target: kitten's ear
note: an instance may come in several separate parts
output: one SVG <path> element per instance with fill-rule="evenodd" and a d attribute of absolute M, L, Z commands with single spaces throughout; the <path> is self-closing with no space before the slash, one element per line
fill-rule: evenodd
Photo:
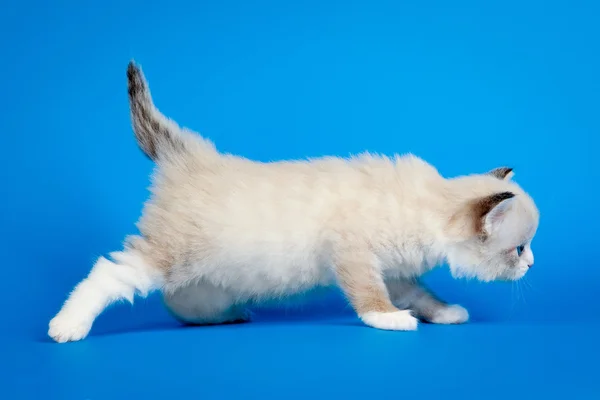
<path fill-rule="evenodd" d="M 513 168 L 507 167 L 500 167 L 492 170 L 488 172 L 488 174 L 494 176 L 499 179 L 504 180 L 510 180 L 514 175 Z"/>
<path fill-rule="evenodd" d="M 515 195 L 511 192 L 500 192 L 477 200 L 473 205 L 473 216 L 475 219 L 475 229 L 478 234 L 486 235 L 491 233 L 496 230 L 496 229 L 502 221 L 514 200 Z"/>

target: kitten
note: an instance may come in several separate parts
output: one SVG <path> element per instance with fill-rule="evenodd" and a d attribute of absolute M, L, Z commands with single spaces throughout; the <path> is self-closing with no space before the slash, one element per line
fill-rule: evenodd
<path fill-rule="evenodd" d="M 78 341 L 87 335 L 96 317 L 111 303 L 124 299 L 133 302 L 135 292 L 144 297 L 151 291 L 160 290 L 169 309 L 182 321 L 200 325 L 246 320 L 248 304 L 298 294 L 318 286 L 338 285 L 364 324 L 384 330 L 416 330 L 419 319 L 442 324 L 466 323 L 469 313 L 459 305 L 447 305 L 422 286 L 417 278 L 437 265 L 447 262 L 454 276 L 475 277 L 484 281 L 521 279 L 534 262 L 530 245 L 538 226 L 539 215 L 532 199 L 511 179 L 512 169 L 504 167 L 485 173 L 446 179 L 423 160 L 411 155 L 391 158 L 366 154 L 348 159 L 330 157 L 306 161 L 262 163 L 218 152 L 210 142 L 168 120 L 155 107 L 140 67 L 131 62 L 127 72 L 132 124 L 139 146 L 157 164 L 150 197 L 138 225 L 141 235 L 127 238 L 124 250 L 99 259 L 85 280 L 79 283 L 49 325 L 49 334 L 56 342 Z"/>

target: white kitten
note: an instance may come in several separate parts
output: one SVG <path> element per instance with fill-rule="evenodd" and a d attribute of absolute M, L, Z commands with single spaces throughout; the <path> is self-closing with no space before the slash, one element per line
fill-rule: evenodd
<path fill-rule="evenodd" d="M 304 292 L 317 286 L 339 285 L 365 325 L 392 330 L 416 330 L 418 318 L 437 323 L 461 323 L 468 320 L 468 312 L 460 306 L 444 304 L 419 284 L 418 277 L 437 265 L 447 261 L 454 276 L 476 277 L 484 281 L 520 279 L 534 262 L 530 244 L 538 225 L 538 212 L 531 198 L 511 180 L 511 168 L 499 168 L 484 174 L 444 179 L 432 166 L 413 156 L 389 158 L 365 154 L 352 159 L 326 158 L 307 161 L 261 163 L 218 152 L 210 142 L 168 120 L 154 106 L 143 74 L 133 62 L 128 67 L 129 94 L 134 132 L 142 150 L 157 164 L 150 196 L 138 225 L 142 235 L 128 238 L 124 251 L 111 254 L 112 261 L 101 257 L 86 278 L 75 288 L 56 317 L 50 323 L 49 335 L 59 343 L 85 338 L 95 318 L 111 303 L 125 298 L 131 302 L 136 292 L 143 296 L 152 290 L 160 289 L 170 310 L 183 321 L 199 324 L 246 320 L 248 304 Z"/>

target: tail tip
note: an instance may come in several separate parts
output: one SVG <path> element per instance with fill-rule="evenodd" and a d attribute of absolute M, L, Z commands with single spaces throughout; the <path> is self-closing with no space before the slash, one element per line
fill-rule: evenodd
<path fill-rule="evenodd" d="M 139 93 L 142 93 L 146 90 L 145 87 L 146 86 L 143 74 L 140 68 L 133 59 L 129 61 L 127 68 L 127 73 L 128 87 L 130 96 L 133 96 Z"/>
<path fill-rule="evenodd" d="M 135 77 L 135 76 L 140 74 L 140 69 L 139 67 L 133 59 L 131 59 L 128 64 L 127 69 L 127 76 L 130 80 Z"/>

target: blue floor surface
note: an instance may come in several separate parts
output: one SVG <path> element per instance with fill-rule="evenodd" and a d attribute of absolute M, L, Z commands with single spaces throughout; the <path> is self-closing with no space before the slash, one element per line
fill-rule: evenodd
<path fill-rule="evenodd" d="M 167 319 L 158 325 L 126 330 L 110 327 L 100 318 L 91 336 L 81 342 L 58 345 L 41 336 L 28 343 L 21 341 L 3 344 L 3 353 L 12 365 L 3 387 L 6 399 L 39 398 L 38 391 L 44 393 L 43 398 L 62 399 L 147 399 L 195 398 L 202 399 L 399 398 L 437 399 L 441 398 L 480 399 L 595 399 L 600 398 L 600 383 L 598 379 L 598 342 L 600 323 L 580 324 L 473 323 L 457 326 L 422 324 L 418 332 L 388 332 L 365 327 L 351 314 L 340 316 L 283 319 L 279 316 L 258 315 L 255 322 L 235 325 L 203 327 L 183 327 Z"/>

